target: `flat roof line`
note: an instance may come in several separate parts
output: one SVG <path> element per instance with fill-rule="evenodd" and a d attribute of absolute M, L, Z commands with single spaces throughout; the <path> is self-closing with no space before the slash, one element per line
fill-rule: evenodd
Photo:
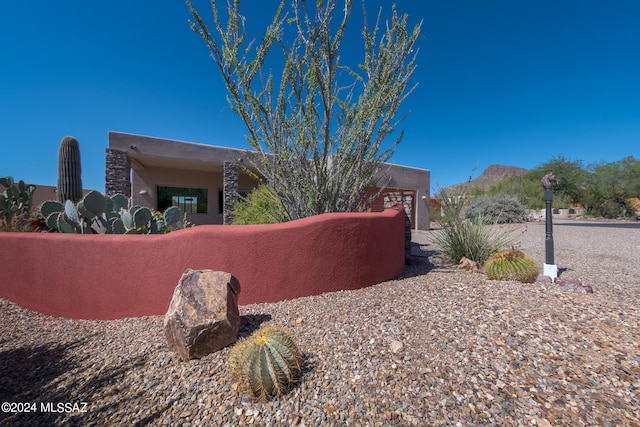
<path fill-rule="evenodd" d="M 146 138 L 161 140 L 169 142 L 176 142 L 193 145 L 205 147 L 212 147 L 227 150 L 237 151 L 240 152 L 253 151 L 255 150 L 223 146 L 195 142 L 176 139 L 172 139 L 152 136 L 132 133 L 116 131 L 109 130 L 107 134 L 117 134 L 131 136 Z"/>
<path fill-rule="evenodd" d="M 164 138 L 146 135 L 132 133 L 116 131 L 111 131 L 111 130 L 107 132 L 110 134 L 117 134 L 147 138 L 161 140 L 169 142 L 177 142 L 179 143 L 205 147 L 211 147 L 226 150 L 234 151 L 239 153 L 252 152 L 257 152 L 249 148 L 245 149 L 215 145 L 175 139 Z M 426 171 L 430 172 L 430 169 L 427 169 L 409 166 L 394 163 L 384 162 L 384 165 L 392 166 L 419 171 Z"/>

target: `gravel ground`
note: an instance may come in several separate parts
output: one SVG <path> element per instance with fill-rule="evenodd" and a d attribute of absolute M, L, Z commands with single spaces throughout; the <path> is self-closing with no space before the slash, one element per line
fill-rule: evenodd
<path fill-rule="evenodd" d="M 524 426 L 640 426 L 640 229 L 554 226 L 556 259 L 562 278 L 580 280 L 593 287 L 594 294 L 579 293 L 554 284 L 488 281 L 483 275 L 440 265 L 429 240 L 429 232 L 414 233 L 413 252 L 422 261 L 407 268 L 402 278 L 357 291 L 339 292 L 278 303 L 243 306 L 241 336 L 248 335 L 261 324 L 272 323 L 291 329 L 306 359 L 302 381 L 286 395 L 262 404 L 242 395 L 227 368 L 228 348 L 198 360 L 183 362 L 165 346 L 161 316 L 105 321 L 83 321 L 55 318 L 28 311 L 9 301 L 0 299 L 0 402 L 13 402 L 13 412 L 0 412 L 0 425 L 172 425 L 425 426 L 464 426 L 487 425 Z M 544 260 L 544 223 L 532 223 L 511 228 L 521 248 L 541 264 Z"/>

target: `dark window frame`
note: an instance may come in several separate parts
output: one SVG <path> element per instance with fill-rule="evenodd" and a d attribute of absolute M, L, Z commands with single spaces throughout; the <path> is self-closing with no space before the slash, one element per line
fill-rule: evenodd
<path fill-rule="evenodd" d="M 157 200 L 156 210 L 163 211 L 169 207 L 178 205 L 184 213 L 195 214 L 208 214 L 208 189 L 199 187 L 162 186 L 158 185 L 156 188 Z M 185 209 L 186 205 L 180 206 L 179 202 L 176 204 L 173 198 L 176 197 L 195 197 L 197 200 L 194 213 L 191 209 Z"/>

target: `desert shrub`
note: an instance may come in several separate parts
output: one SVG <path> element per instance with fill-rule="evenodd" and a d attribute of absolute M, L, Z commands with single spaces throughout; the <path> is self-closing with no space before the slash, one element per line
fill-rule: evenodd
<path fill-rule="evenodd" d="M 213 23 L 207 23 L 192 4 L 203 2 L 186 0 L 192 16 L 191 28 L 204 40 L 228 90 L 231 110 L 237 113 L 247 127 L 246 139 L 254 153 L 245 157 L 255 171 L 272 185 L 284 207 L 282 211 L 292 220 L 330 212 L 355 212 L 360 210 L 363 195 L 368 188 L 389 185 L 389 180 L 379 175 L 404 135 L 398 126 L 403 118 L 399 108 L 415 87 L 410 81 L 416 66 L 417 44 L 422 24 L 408 25 L 408 15 L 400 16 L 393 5 L 387 19 L 377 19 L 373 28 L 365 21 L 361 32 L 364 49 L 354 49 L 354 39 L 347 36 L 348 43 L 342 44 L 348 19 L 355 2 L 330 0 L 281 2 L 264 34 L 256 39 L 241 13 L 239 1 L 219 2 L 210 0 Z M 271 71 L 279 59 L 281 64 L 279 74 Z M 359 60 L 355 51 L 363 54 Z M 387 137 L 394 139 L 390 144 Z"/>
<path fill-rule="evenodd" d="M 37 231 L 37 227 L 34 223 L 33 208 L 32 204 L 33 196 L 36 186 L 32 184 L 27 184 L 23 181 L 15 182 L 11 176 L 0 178 L 0 186 L 3 190 L 0 194 L 0 231 L 22 232 Z"/>
<path fill-rule="evenodd" d="M 268 185 L 260 185 L 239 201 L 234 211 L 234 217 L 233 224 L 237 225 L 256 224 L 269 224 L 285 222 L 286 218 L 281 201 L 277 196 L 273 188 Z"/>
<path fill-rule="evenodd" d="M 35 216 L 31 214 L 26 212 L 22 212 L 12 216 L 11 220 L 0 219 L 0 232 L 32 232 L 41 231 L 42 227 L 40 223 Z"/>
<path fill-rule="evenodd" d="M 461 218 L 455 222 L 450 223 L 442 229 L 434 231 L 432 238 L 433 244 L 447 261 L 458 264 L 463 256 L 482 265 L 483 265 L 491 255 L 512 245 L 513 239 L 509 234 L 507 230 L 497 230 L 487 226 L 483 220 L 472 221 L 468 219 Z"/>
<path fill-rule="evenodd" d="M 505 194 L 494 196 L 482 195 L 475 198 L 466 209 L 464 213 L 465 218 L 469 220 L 474 221 L 481 217 L 485 224 L 521 223 L 526 221 L 527 209 L 524 205 L 520 203 L 516 197 Z"/>
<path fill-rule="evenodd" d="M 610 200 L 602 200 L 599 205 L 588 206 L 587 210 L 590 215 L 594 217 L 599 217 L 612 219 L 623 218 L 628 215 L 626 214 L 632 211 L 625 212 L 624 205 L 618 201 Z"/>
<path fill-rule="evenodd" d="M 462 218 L 464 209 L 468 202 L 470 196 L 462 189 L 457 189 L 440 189 L 436 197 L 441 207 L 441 212 L 438 220 L 439 224 L 445 227 L 459 223 Z"/>

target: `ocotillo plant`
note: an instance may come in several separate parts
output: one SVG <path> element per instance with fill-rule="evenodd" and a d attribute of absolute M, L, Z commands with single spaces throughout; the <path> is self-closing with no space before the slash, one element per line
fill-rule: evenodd
<path fill-rule="evenodd" d="M 69 136 L 65 136 L 62 140 L 59 150 L 58 159 L 58 172 L 57 193 L 59 202 L 63 203 L 67 200 L 77 203 L 82 197 L 81 163 L 80 158 L 80 151 L 78 142 L 76 138 Z"/>

